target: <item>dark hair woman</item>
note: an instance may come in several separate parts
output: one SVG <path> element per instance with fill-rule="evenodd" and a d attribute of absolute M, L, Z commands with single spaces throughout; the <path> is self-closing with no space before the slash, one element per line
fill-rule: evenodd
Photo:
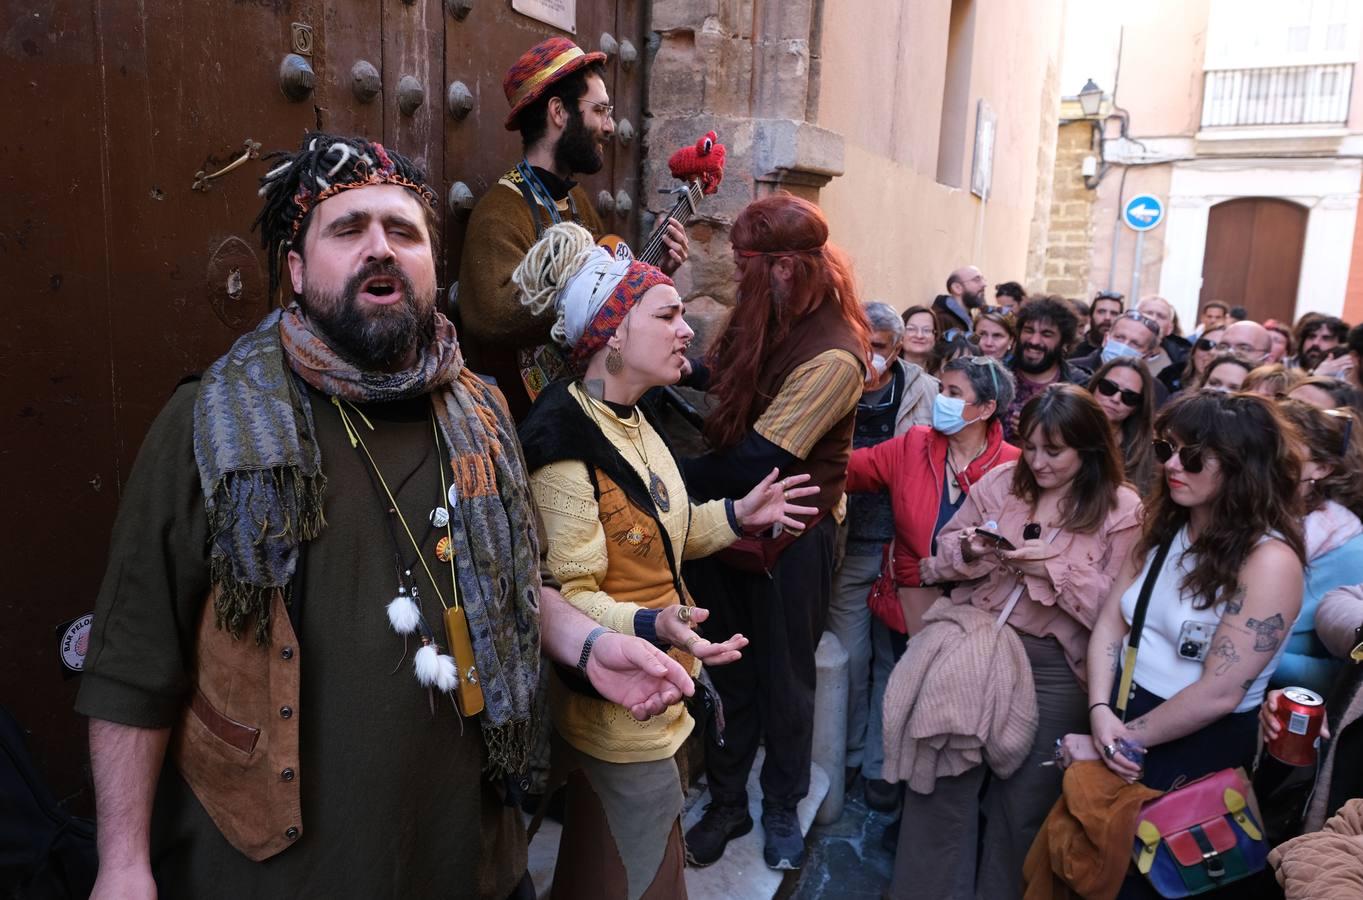
<path fill-rule="evenodd" d="M 734 662 L 747 641 L 740 635 L 712 643 L 693 630 L 708 614 L 691 603 L 680 575 L 680 559 L 708 555 L 733 543 L 745 528 L 800 525 L 791 515 L 815 511 L 788 502 L 818 489 L 798 486 L 807 476 L 777 480 L 774 470 L 742 499 L 691 503 L 676 460 L 638 401 L 647 390 L 678 381 L 693 332 L 683 318 L 682 304 L 670 280 L 653 266 L 616 258 L 596 245 L 589 231 L 571 222 L 548 228 L 512 275 L 523 303 L 537 313 L 553 312 L 552 334 L 582 374 L 579 379 L 555 381 L 541 393 L 519 431 L 543 532 L 544 562 L 566 600 L 606 629 L 645 637 L 667 650 L 695 679 L 702 666 Z M 680 821 L 683 788 L 674 756 L 695 725 L 684 704 L 677 703 L 643 723 L 581 685 L 574 672 L 557 670 L 550 680 L 550 705 L 556 735 L 555 770 L 566 773 L 568 804 L 554 879 L 554 896 L 628 897 L 647 889 L 677 897 L 685 893 Z"/>
<path fill-rule="evenodd" d="M 938 374 L 930 368 L 933 349 L 937 342 L 939 327 L 936 315 L 928 306 L 915 305 L 907 308 L 902 315 L 904 330 L 902 338 L 902 358 L 919 366 L 932 375 Z"/>
<path fill-rule="evenodd" d="M 1197 388 L 1225 392 L 1236 392 L 1240 391 L 1253 366 L 1242 357 L 1232 353 L 1223 353 L 1213 358 L 1208 364 L 1201 378 L 1197 384 Z"/>
<path fill-rule="evenodd" d="M 1249 764 L 1254 755 L 1257 735 L 1256 712 L 1301 605 L 1305 556 L 1298 491 L 1299 466 L 1293 433 L 1270 402 L 1256 395 L 1202 391 L 1174 399 L 1157 418 L 1155 451 L 1164 468 L 1146 508 L 1142 539 L 1122 567 L 1092 634 L 1088 657 L 1092 749 L 1116 774 L 1160 790 L 1225 768 Z M 1153 584 L 1133 673 L 1125 723 L 1114 712 L 1119 671 L 1138 597 L 1161 546 L 1170 545 Z M 1118 750 L 1120 740 L 1146 747 L 1144 769 Z"/>
<path fill-rule="evenodd" d="M 707 746 L 706 769 L 712 803 L 686 836 L 688 859 L 702 865 L 718 860 L 729 840 L 753 827 L 747 804 L 748 775 L 759 744 L 765 739 L 766 754 L 762 772 L 764 859 L 772 868 L 798 868 L 804 860 L 804 840 L 794 809 L 808 791 L 812 749 L 816 650 L 832 590 L 836 528 L 833 513 L 843 496 L 855 416 L 870 358 L 869 329 L 845 255 L 830 242 L 827 220 L 816 205 L 782 192 L 752 201 L 736 218 L 730 234 L 739 278 L 735 310 L 709 357 L 714 380 L 710 393 L 714 408 L 705 428 L 714 450 L 685 464 L 688 490 L 702 498 L 742 495 L 776 466 L 787 474 L 809 474 L 819 493 L 811 502 L 818 512 L 805 530 L 741 542 L 715 558 L 690 563 L 686 579 L 711 609 L 711 624 L 721 632 L 742 632 L 752 640 L 742 661 L 714 672 L 728 724 L 724 747 Z"/>
<path fill-rule="evenodd" d="M 1341 663 L 1329 653 L 1315 635 L 1315 612 L 1322 598 L 1331 590 L 1363 581 L 1363 440 L 1363 427 L 1351 410 L 1321 410 L 1303 401 L 1288 399 L 1279 403 L 1279 410 L 1300 438 L 1295 447 L 1303 462 L 1299 492 L 1307 514 L 1303 521 L 1307 566 L 1302 606 L 1283 657 L 1269 684 L 1275 687 L 1297 685 L 1328 695 Z"/>
<path fill-rule="evenodd" d="M 1117 435 L 1122 452 L 1127 480 L 1144 496 L 1149 490 L 1154 468 L 1154 459 L 1151 445 L 1154 415 L 1154 380 L 1143 360 L 1136 357 L 1120 357 L 1103 364 L 1095 373 L 1088 386 Z"/>
<path fill-rule="evenodd" d="M 1167 366 L 1157 376 L 1171 395 L 1185 389 L 1196 389 L 1207 366 L 1216 355 L 1216 346 L 1226 327 L 1218 326 L 1208 330 L 1193 342 L 1192 347 L 1183 366 Z"/>
<path fill-rule="evenodd" d="M 1363 396 L 1346 381 L 1333 377 L 1311 376 L 1304 379 L 1288 390 L 1289 398 L 1301 400 L 1322 409 L 1343 408 L 1350 408 L 1357 412 L 1363 412 L 1360 408 L 1363 403 Z"/>
<path fill-rule="evenodd" d="M 955 583 L 949 599 L 940 600 L 926 615 L 927 624 L 904 659 L 931 667 L 933 661 L 915 657 L 922 638 L 924 652 L 962 612 L 983 619 L 983 630 L 1000 634 L 998 650 L 982 667 L 984 684 L 952 686 L 963 693 L 1015 690 L 1033 698 L 1040 717 L 1030 741 L 1009 769 L 979 765 L 979 757 L 958 760 L 960 775 L 931 777 L 897 767 L 921 746 L 946 736 L 930 730 L 932 718 L 941 715 L 943 699 L 923 693 L 913 699 L 912 666 L 897 668 L 886 691 L 886 776 L 903 772 L 908 782 L 891 895 L 954 896 L 957 885 L 974 883 L 976 897 L 1021 897 L 1023 860 L 1040 825 L 1061 790 L 1061 773 L 1038 765 L 1052 756 L 1056 740 L 1087 722 L 1083 677 L 1089 630 L 1111 586 L 1111 573 L 1139 536 L 1139 496 L 1126 485 L 1112 431 L 1097 401 L 1083 388 L 1064 384 L 1049 386 L 1025 405 L 1020 420 L 1021 460 L 992 469 L 973 486 L 960 510 L 938 535 L 935 555 L 919 563 L 923 583 Z M 905 700 L 913 702 L 912 711 L 899 715 Z M 983 833 L 977 836 L 975 825 L 983 813 Z"/>

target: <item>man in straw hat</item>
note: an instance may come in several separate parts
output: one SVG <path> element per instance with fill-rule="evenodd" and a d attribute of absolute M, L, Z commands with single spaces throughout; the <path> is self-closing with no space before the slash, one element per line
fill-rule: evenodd
<path fill-rule="evenodd" d="M 279 154 L 263 181 L 260 227 L 273 289 L 287 282 L 285 301 L 202 375 L 178 388 L 148 433 L 122 498 L 77 709 L 91 718 L 91 758 L 96 793 L 100 870 L 94 897 L 415 897 L 450 895 L 503 898 L 527 891 L 525 835 L 513 805 L 528 753 L 541 650 L 645 721 L 693 689 L 683 669 L 643 640 L 600 629 L 540 583 L 536 517 L 514 428 L 496 393 L 464 366 L 454 328 L 435 308 L 434 194 L 408 159 L 368 140 L 314 134 L 294 153 Z"/>
<path fill-rule="evenodd" d="M 587 53 L 564 37 L 547 38 L 524 53 L 506 74 L 502 85 L 511 108 L 504 127 L 521 133 L 525 156 L 482 197 L 472 212 L 464 242 L 458 299 L 461 320 L 475 368 L 496 378 L 517 421 L 523 417 L 534 394 L 560 373 L 558 356 L 549 344 L 550 314 L 534 315 L 519 302 L 510 276 L 546 227 L 568 220 L 584 226 L 599 240 L 606 231 L 586 192 L 573 176 L 596 174 L 604 165 L 604 147 L 614 132 L 613 107 L 605 83 L 605 53 Z M 669 251 L 660 268 L 671 274 L 688 256 L 688 239 L 680 223 L 669 219 L 663 239 Z"/>

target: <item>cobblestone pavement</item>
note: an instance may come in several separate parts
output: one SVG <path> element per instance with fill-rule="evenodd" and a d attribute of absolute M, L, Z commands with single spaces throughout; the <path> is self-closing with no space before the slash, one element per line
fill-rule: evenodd
<path fill-rule="evenodd" d="M 872 811 L 865 803 L 862 779 L 858 777 L 848 792 L 842 815 L 838 821 L 826 826 L 813 826 L 808 839 L 808 855 L 803 869 L 787 878 L 777 896 L 783 900 L 879 900 L 890 882 L 894 855 L 882 847 L 882 834 L 897 814 Z"/>

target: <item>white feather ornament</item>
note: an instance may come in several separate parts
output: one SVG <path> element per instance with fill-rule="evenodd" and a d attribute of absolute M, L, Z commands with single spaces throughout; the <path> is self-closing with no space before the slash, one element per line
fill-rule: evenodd
<path fill-rule="evenodd" d="M 414 667 L 417 680 L 422 686 L 429 687 L 436 684 L 440 671 L 439 654 L 433 645 L 428 643 L 421 647 L 414 655 Z"/>
<path fill-rule="evenodd" d="M 387 612 L 391 627 L 399 634 L 410 635 L 416 631 L 420 620 L 420 614 L 418 606 L 404 588 L 400 588 L 399 592 L 387 606 Z"/>
<path fill-rule="evenodd" d="M 437 660 L 439 667 L 435 680 L 435 687 L 442 692 L 450 692 L 457 686 L 459 677 L 456 663 L 452 656 L 441 654 Z"/>

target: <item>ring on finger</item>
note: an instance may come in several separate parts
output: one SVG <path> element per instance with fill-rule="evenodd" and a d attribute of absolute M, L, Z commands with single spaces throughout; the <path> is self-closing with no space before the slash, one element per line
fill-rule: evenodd
<path fill-rule="evenodd" d="M 1114 759 L 1116 752 L 1116 748 L 1115 744 L 1108 744 L 1103 747 L 1103 754 L 1109 759 Z"/>
<path fill-rule="evenodd" d="M 692 611 L 690 607 L 684 604 L 678 606 L 677 615 L 678 619 L 683 623 L 689 624 L 692 620 Z"/>

